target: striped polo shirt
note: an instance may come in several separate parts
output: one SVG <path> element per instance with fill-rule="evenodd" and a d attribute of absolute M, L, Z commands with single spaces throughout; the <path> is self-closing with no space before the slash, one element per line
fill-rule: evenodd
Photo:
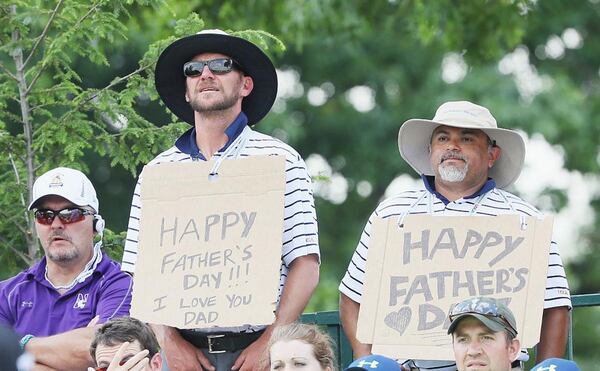
<path fill-rule="evenodd" d="M 240 158 L 251 156 L 272 155 L 277 155 L 285 157 L 285 168 L 286 180 L 284 200 L 284 213 L 280 276 L 278 295 L 279 299 L 288 274 L 290 264 L 298 257 L 313 254 L 320 256 L 316 215 L 314 204 L 311 179 L 309 175 L 304 161 L 298 153 L 290 146 L 270 136 L 251 130 L 247 142 L 239 154 Z M 134 274 L 138 248 L 138 238 L 141 210 L 140 188 L 142 180 L 140 176 L 136 185 L 132 201 L 127 234 L 122 263 L 122 269 Z M 205 161 L 204 157 L 198 149 L 195 139 L 195 129 L 191 128 L 176 141 L 174 146 L 160 154 L 145 166 L 151 166 L 163 163 L 178 162 Z M 230 144 L 236 139 L 247 125 L 247 119 L 243 111 L 225 131 L 229 139 L 225 146 L 214 155 L 215 159 L 221 157 Z"/>
<path fill-rule="evenodd" d="M 541 214 L 535 207 L 510 193 L 496 188 L 494 180 L 489 179 L 478 193 L 451 202 L 435 190 L 433 184 L 433 177 L 423 177 L 423 189 L 402 192 L 381 202 L 371 215 L 362 233 L 361 237 L 339 287 L 340 291 L 354 301 L 360 304 L 363 291 L 363 285 L 370 241 L 371 228 L 374 217 L 387 218 L 397 218 L 404 214 L 429 214 L 455 216 L 473 215 L 494 216 L 505 214 L 516 214 L 526 216 L 540 216 Z M 549 308 L 565 306 L 571 307 L 570 293 L 564 269 L 557 245 L 553 237 L 550 245 L 548 270 L 544 304 L 544 308 Z M 446 362 L 435 362 L 431 361 L 426 364 L 417 364 L 424 370 L 456 370 L 454 364 L 450 365 Z M 527 353 L 523 350 L 520 359 L 524 360 L 528 358 Z"/>

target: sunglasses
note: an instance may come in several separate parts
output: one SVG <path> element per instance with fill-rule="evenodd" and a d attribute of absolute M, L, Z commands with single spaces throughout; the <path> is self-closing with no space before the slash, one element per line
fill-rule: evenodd
<path fill-rule="evenodd" d="M 39 224 L 46 225 L 51 225 L 57 216 L 63 224 L 69 224 L 79 222 L 85 219 L 85 215 L 92 215 L 95 213 L 91 211 L 79 208 L 72 208 L 65 208 L 61 210 L 57 211 L 45 209 L 40 209 L 35 211 L 34 215 L 36 220 Z"/>
<path fill-rule="evenodd" d="M 194 77 L 199 76 L 203 73 L 204 66 L 208 66 L 209 70 L 214 74 L 225 74 L 231 71 L 235 68 L 239 68 L 238 64 L 230 58 L 219 58 L 205 61 L 191 61 L 184 64 L 183 68 L 183 72 L 186 77 Z"/>
<path fill-rule="evenodd" d="M 478 314 L 490 318 L 499 318 L 516 336 L 517 330 L 504 315 L 500 313 L 499 309 L 495 301 L 484 298 L 479 298 L 475 300 L 467 300 L 459 303 L 453 307 L 449 316 L 450 321 L 454 321 L 458 316 L 466 314 Z"/>

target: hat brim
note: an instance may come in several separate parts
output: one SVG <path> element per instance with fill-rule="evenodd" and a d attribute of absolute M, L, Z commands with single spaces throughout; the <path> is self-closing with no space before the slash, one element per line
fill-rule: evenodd
<path fill-rule="evenodd" d="M 405 121 L 399 130 L 398 145 L 401 156 L 420 175 L 434 175 L 429 159 L 429 147 L 432 134 L 435 128 L 442 125 L 456 127 L 483 130 L 492 140 L 496 141 L 496 145 L 501 148 L 501 154 L 489 172 L 488 176 L 495 180 L 497 187 L 503 189 L 514 183 L 520 175 L 525 160 L 525 143 L 523 138 L 518 132 L 500 128 L 484 128 L 466 125 L 451 124 L 423 119 L 413 119 Z"/>
<path fill-rule="evenodd" d="M 461 315 L 460 315 L 455 318 L 450 325 L 448 329 L 448 334 L 452 334 L 456 329 L 460 321 L 467 317 L 474 317 L 486 326 L 486 327 L 495 332 L 506 331 L 512 332 L 513 331 L 502 323 L 494 320 L 482 315 L 474 313 L 466 313 Z"/>
<path fill-rule="evenodd" d="M 188 36 L 177 40 L 168 46 L 161 54 L 157 62 L 155 73 L 155 86 L 163 102 L 180 119 L 192 125 L 195 123 L 193 110 L 185 99 L 185 86 L 186 78 L 183 74 L 183 65 L 198 54 L 210 52 L 223 54 L 229 56 L 237 62 L 245 74 L 253 78 L 254 85 L 253 90 L 242 102 L 242 110 L 248 118 L 248 125 L 257 124 L 270 110 L 275 100 L 277 92 L 277 77 L 275 69 L 270 59 L 259 47 L 244 39 L 229 35 L 204 33 Z"/>

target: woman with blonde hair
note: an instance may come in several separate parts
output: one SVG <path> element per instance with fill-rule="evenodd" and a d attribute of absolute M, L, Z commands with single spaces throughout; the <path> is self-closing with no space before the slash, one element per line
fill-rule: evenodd
<path fill-rule="evenodd" d="M 284 326 L 279 326 L 275 328 L 271 337 L 269 345 L 269 354 L 270 370 L 285 371 L 291 370 L 314 371 L 337 371 L 336 367 L 332 341 L 330 337 L 324 333 L 315 325 L 296 323 L 292 323 Z"/>

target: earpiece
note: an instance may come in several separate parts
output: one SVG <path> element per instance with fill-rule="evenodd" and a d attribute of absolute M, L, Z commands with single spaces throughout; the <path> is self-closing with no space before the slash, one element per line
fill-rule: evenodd
<path fill-rule="evenodd" d="M 94 214 L 93 219 L 94 217 L 93 224 L 93 230 L 96 232 L 101 234 L 103 231 L 105 227 L 105 222 L 101 215 L 99 214 Z"/>

